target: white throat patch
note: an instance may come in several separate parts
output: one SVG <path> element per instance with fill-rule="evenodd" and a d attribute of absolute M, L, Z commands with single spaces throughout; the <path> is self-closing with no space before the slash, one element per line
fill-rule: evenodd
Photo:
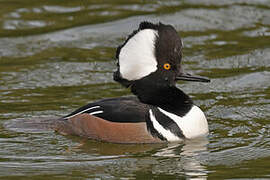
<path fill-rule="evenodd" d="M 140 31 L 136 34 L 121 48 L 119 56 L 119 63 L 120 73 L 123 78 L 129 80 L 137 80 L 148 75 L 153 72 L 157 71 L 157 61 L 154 54 L 155 48 L 155 42 L 157 35 L 158 37 L 158 32 L 152 29 L 146 29 Z"/>

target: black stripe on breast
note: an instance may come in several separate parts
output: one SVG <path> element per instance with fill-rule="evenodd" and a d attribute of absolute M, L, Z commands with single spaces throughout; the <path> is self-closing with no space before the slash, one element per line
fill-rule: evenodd
<path fill-rule="evenodd" d="M 155 129 L 152 122 L 150 118 L 150 113 L 151 112 L 147 113 L 146 121 L 147 129 L 151 134 L 153 137 L 156 137 L 163 141 L 167 141 L 167 139 Z"/>
<path fill-rule="evenodd" d="M 158 121 L 161 126 L 162 126 L 167 130 L 171 131 L 172 133 L 180 138 L 185 138 L 185 137 L 182 131 L 177 124 L 178 123 L 176 123 L 170 118 L 158 110 L 158 108 L 154 107 L 152 109 L 151 107 L 154 116 L 155 116 L 157 121 Z"/>

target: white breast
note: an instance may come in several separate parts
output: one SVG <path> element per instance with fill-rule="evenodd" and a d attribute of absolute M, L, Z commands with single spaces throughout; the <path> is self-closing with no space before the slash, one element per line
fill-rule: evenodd
<path fill-rule="evenodd" d="M 160 108 L 158 108 L 161 112 L 177 123 L 177 124 L 182 131 L 185 137 L 189 139 L 190 139 L 202 136 L 207 136 L 208 134 L 209 133 L 207 120 L 204 114 L 199 107 L 195 106 L 194 105 L 191 109 L 185 116 L 181 117 L 166 111 Z"/>

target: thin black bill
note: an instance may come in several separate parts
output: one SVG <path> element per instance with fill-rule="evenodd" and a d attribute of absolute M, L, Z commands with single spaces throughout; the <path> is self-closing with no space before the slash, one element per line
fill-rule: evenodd
<path fill-rule="evenodd" d="M 187 73 L 183 74 L 185 73 L 182 74 L 177 76 L 176 79 L 177 80 L 189 81 L 200 82 L 210 82 L 210 79 L 206 78 L 207 77 L 195 76 Z"/>

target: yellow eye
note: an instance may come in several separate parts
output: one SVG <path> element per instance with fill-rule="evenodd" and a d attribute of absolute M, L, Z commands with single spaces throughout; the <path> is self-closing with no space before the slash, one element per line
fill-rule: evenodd
<path fill-rule="evenodd" d="M 168 63 L 165 63 L 163 66 L 163 67 L 165 70 L 169 70 L 171 67 L 172 66 Z"/>

